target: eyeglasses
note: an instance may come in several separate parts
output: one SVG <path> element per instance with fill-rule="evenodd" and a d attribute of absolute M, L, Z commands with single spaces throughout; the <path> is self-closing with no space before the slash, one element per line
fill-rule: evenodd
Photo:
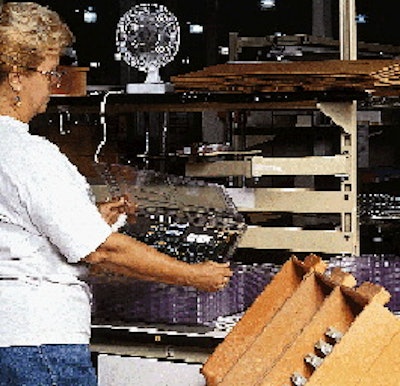
<path fill-rule="evenodd" d="M 58 89 L 61 85 L 61 81 L 63 74 L 65 73 L 54 70 L 46 71 L 42 71 L 35 69 L 29 68 L 29 72 L 30 71 L 36 72 L 47 77 L 48 81 L 53 85 L 55 85 Z"/>

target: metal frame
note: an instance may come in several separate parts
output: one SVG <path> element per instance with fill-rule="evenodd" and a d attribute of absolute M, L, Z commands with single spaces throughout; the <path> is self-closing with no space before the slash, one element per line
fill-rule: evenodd
<path fill-rule="evenodd" d="M 299 228 L 282 228 L 249 226 L 238 246 L 242 248 L 267 249 L 277 249 L 290 250 L 294 252 L 308 252 L 334 254 L 359 254 L 359 229 L 357 209 L 357 105 L 355 101 L 347 102 L 323 102 L 316 104 L 319 110 L 331 118 L 333 122 L 342 128 L 340 154 L 328 157 L 322 156 L 300 157 L 282 157 L 278 158 L 257 156 L 247 157 L 243 160 L 190 163 L 186 164 L 186 175 L 193 177 L 210 177 L 243 176 L 249 178 L 267 175 L 334 175 L 341 178 L 341 191 L 319 192 L 303 189 L 239 188 L 231 188 L 229 191 L 235 203 L 242 212 L 282 212 L 305 213 L 339 213 L 341 217 L 341 223 L 340 228 L 333 231 L 312 231 Z"/>

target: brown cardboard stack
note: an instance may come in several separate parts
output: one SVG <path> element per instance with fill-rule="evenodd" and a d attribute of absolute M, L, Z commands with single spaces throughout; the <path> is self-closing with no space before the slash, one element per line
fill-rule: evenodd
<path fill-rule="evenodd" d="M 383 306 L 390 298 L 389 293 L 381 287 L 370 283 L 364 283 L 355 289 L 355 278 L 338 269 L 333 271 L 329 276 L 324 274 L 325 265 L 317 256 L 311 255 L 302 262 L 293 257 L 288 261 L 255 301 L 232 331 L 216 349 L 202 368 L 208 386 L 280 386 L 299 385 L 328 386 L 373 385 L 400 386 L 400 359 L 396 354 L 400 341 L 400 321 L 387 309 Z"/>
<path fill-rule="evenodd" d="M 174 84 L 175 90 L 179 92 L 197 91 L 204 92 L 241 93 L 306 92 L 345 90 L 363 91 L 368 90 L 376 92 L 384 87 L 378 86 L 387 86 L 385 79 L 390 79 L 392 83 L 400 78 L 398 76 L 399 60 L 337 60 L 282 62 L 232 62 L 210 66 L 200 70 L 172 77 L 171 79 Z"/>

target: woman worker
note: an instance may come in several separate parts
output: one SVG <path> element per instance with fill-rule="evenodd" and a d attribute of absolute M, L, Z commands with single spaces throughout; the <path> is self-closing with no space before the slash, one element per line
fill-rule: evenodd
<path fill-rule="evenodd" d="M 57 14 L 35 3 L 16 2 L 3 4 L 0 17 L 0 385 L 87 385 L 96 385 L 96 377 L 90 361 L 89 343 L 90 333 L 90 293 L 82 280 L 90 265 L 120 274 L 147 280 L 194 287 L 207 291 L 216 291 L 226 285 L 232 273 L 227 265 L 210 262 L 190 265 L 167 256 L 125 235 L 114 233 L 91 200 L 87 181 L 57 148 L 45 139 L 28 133 L 29 121 L 37 114 L 45 112 L 52 84 L 58 81 L 57 65 L 63 49 L 72 43 L 73 35 Z"/>

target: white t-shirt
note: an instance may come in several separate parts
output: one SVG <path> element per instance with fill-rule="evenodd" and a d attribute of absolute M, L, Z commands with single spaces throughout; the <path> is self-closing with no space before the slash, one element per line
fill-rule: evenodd
<path fill-rule="evenodd" d="M 85 179 L 54 144 L 41 137 L 28 133 L 29 125 L 9 117 L 0 116 L 0 347 L 15 345 L 61 344 L 88 344 L 90 336 L 90 294 L 86 284 L 80 279 L 87 274 L 87 266 L 79 261 L 98 248 L 113 231 L 102 218 L 90 196 L 90 187 Z"/>

